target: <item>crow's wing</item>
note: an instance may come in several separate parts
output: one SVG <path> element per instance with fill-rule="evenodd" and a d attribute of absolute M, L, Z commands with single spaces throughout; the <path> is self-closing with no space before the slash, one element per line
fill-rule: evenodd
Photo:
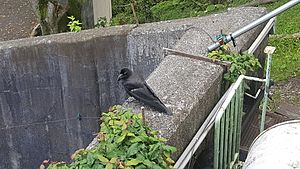
<path fill-rule="evenodd" d="M 125 89 L 129 95 L 141 101 L 146 103 L 156 101 L 158 100 L 156 96 L 154 95 L 153 95 L 152 91 L 151 91 L 144 85 L 140 83 L 125 83 L 124 86 Z"/>
<path fill-rule="evenodd" d="M 135 74 L 136 75 L 133 75 L 127 79 L 122 83 L 126 91 L 129 95 L 142 102 L 152 107 L 161 112 L 163 112 L 167 114 L 172 114 L 168 109 L 161 101 L 156 95 L 153 91 L 147 84 L 142 77 Z"/>
<path fill-rule="evenodd" d="M 150 87 L 145 81 L 144 84 L 144 85 L 155 98 L 162 104 L 164 103 L 159 99 L 159 98 Z"/>
<path fill-rule="evenodd" d="M 150 106 L 159 111 L 163 112 L 167 114 L 172 114 L 166 107 L 159 99 L 151 89 L 146 83 L 132 83 L 128 82 L 123 84 L 126 91 L 129 95 L 142 102 Z"/>

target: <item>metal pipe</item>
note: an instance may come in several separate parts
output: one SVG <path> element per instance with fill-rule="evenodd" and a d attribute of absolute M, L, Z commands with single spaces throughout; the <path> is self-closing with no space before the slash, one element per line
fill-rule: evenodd
<path fill-rule="evenodd" d="M 266 78 L 264 94 L 263 107 L 261 119 L 260 130 L 261 133 L 264 129 L 265 123 L 266 110 L 267 108 L 268 98 L 269 89 L 270 75 L 272 59 L 272 54 L 274 53 L 275 49 L 275 47 L 269 46 L 267 46 L 264 51 L 268 56 L 267 61 Z"/>
<path fill-rule="evenodd" d="M 254 99 L 258 99 L 257 98 L 259 95 L 261 91 L 261 89 L 258 89 L 257 93 L 254 95 L 256 96 L 254 96 L 250 94 L 245 92 L 245 96 L 246 94 L 249 98 L 250 97 Z"/>
<path fill-rule="evenodd" d="M 244 76 L 245 79 L 248 80 L 260 82 L 264 82 L 262 83 L 266 82 L 266 79 L 263 79 L 255 77 L 248 76 Z"/>
<path fill-rule="evenodd" d="M 224 40 L 228 42 L 235 38 L 238 37 L 248 31 L 252 29 L 266 21 L 272 18 L 286 10 L 300 3 L 300 0 L 292 0 L 287 3 L 270 12 L 269 13 L 254 21 L 242 28 L 236 31 L 231 34 L 226 36 L 226 40 Z M 221 44 L 218 42 L 214 43 L 216 44 L 211 45 L 208 47 L 208 51 L 211 51 L 219 47 L 220 47 Z"/>
<path fill-rule="evenodd" d="M 249 47 L 248 52 L 249 54 L 253 54 L 265 38 L 269 33 L 271 29 L 275 24 L 275 20 L 276 18 L 274 17 L 272 18 L 271 18 L 261 32 L 251 46 Z"/>

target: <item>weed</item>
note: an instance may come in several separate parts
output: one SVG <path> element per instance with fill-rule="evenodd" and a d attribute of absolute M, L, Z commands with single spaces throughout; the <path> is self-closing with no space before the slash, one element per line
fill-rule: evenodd
<path fill-rule="evenodd" d="M 166 139 L 162 138 L 158 136 L 158 131 L 153 130 L 145 125 L 141 114 L 133 114 L 130 110 L 124 109 L 120 106 L 114 106 L 110 112 L 102 113 L 100 131 L 97 136 L 99 143 L 92 150 L 87 150 L 81 149 L 76 151 L 71 157 L 73 161 L 70 165 L 63 162 L 53 163 L 49 165 L 48 169 L 64 169 L 87 168 L 107 169 L 120 168 L 132 169 L 135 168 L 173 168 L 172 165 L 175 162 L 170 158 L 171 154 L 175 152 L 176 148 L 171 146 L 165 145 Z"/>
<path fill-rule="evenodd" d="M 239 76 L 240 75 L 244 75 L 248 72 L 257 70 L 262 67 L 258 60 L 254 55 L 246 53 L 246 52 L 242 54 L 235 53 L 227 50 L 225 53 L 221 46 L 221 48 L 213 51 L 208 54 L 208 57 L 214 59 L 218 59 L 222 61 L 228 61 L 232 63 L 228 71 L 224 75 L 224 79 L 230 82 L 235 82 Z"/>
<path fill-rule="evenodd" d="M 97 24 L 96 22 L 95 27 L 99 27 L 97 28 L 103 27 L 107 27 L 111 25 L 110 21 L 108 21 L 106 17 L 99 17 L 97 20 Z"/>
<path fill-rule="evenodd" d="M 82 27 L 81 26 L 79 26 L 83 24 L 78 21 L 80 20 L 75 20 L 75 17 L 73 16 L 68 16 L 68 19 L 72 20 L 70 21 L 69 22 L 67 25 L 69 28 L 71 32 L 77 32 L 81 31 Z"/>

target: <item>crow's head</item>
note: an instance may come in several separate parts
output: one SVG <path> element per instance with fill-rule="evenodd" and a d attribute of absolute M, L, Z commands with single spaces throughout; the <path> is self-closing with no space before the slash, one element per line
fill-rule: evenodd
<path fill-rule="evenodd" d="M 124 80 L 131 76 L 132 72 L 131 70 L 127 68 L 125 68 L 121 69 L 121 70 L 117 80 L 120 81 L 120 80 Z"/>

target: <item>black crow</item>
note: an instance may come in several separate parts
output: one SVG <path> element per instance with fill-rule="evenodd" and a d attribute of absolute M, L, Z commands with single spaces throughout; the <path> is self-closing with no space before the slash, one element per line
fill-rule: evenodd
<path fill-rule="evenodd" d="M 134 73 L 134 72 L 127 68 L 122 68 L 118 77 L 118 81 L 122 81 L 121 82 L 124 87 L 126 92 L 132 97 L 133 97 L 139 101 L 140 101 L 156 110 L 167 114 L 170 115 L 172 114 L 168 109 L 156 95 L 153 91 L 144 80 L 144 79 L 137 74 Z"/>

